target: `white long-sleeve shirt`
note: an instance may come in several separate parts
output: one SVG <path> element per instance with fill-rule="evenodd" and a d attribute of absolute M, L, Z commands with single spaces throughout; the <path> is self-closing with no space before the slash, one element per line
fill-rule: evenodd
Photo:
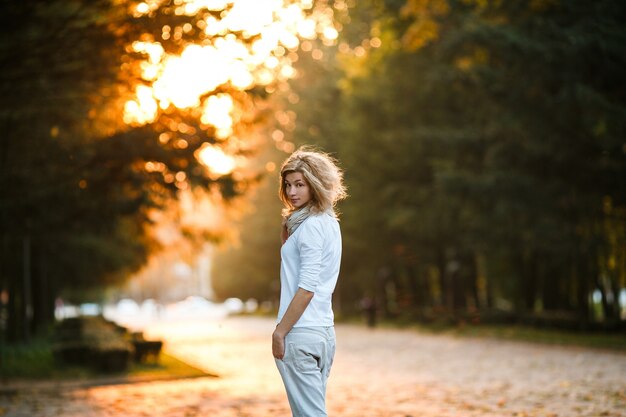
<path fill-rule="evenodd" d="M 334 315 L 332 309 L 332 295 L 336 285 L 339 273 L 342 249 L 342 243 L 339 223 L 331 213 L 311 214 L 285 242 L 281 249 L 281 290 L 280 303 L 277 322 L 281 321 L 298 288 L 313 292 L 314 296 L 302 315 L 294 327 L 332 326 L 334 322 Z"/>

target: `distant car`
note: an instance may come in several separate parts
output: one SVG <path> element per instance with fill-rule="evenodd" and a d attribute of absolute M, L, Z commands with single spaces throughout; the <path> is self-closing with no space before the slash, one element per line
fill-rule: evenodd
<path fill-rule="evenodd" d="M 221 307 L 216 305 L 212 302 L 200 296 L 190 296 L 181 301 L 168 305 L 166 309 L 167 315 L 170 318 L 198 319 L 202 319 L 218 317 L 222 317 L 225 313 Z"/>
<path fill-rule="evenodd" d="M 161 308 L 160 304 L 155 300 L 153 299 L 147 299 L 142 302 L 140 309 L 141 309 L 141 313 L 150 316 L 154 316 L 158 315 Z"/>
<path fill-rule="evenodd" d="M 118 315 L 136 315 L 140 313 L 140 308 L 136 301 L 129 299 L 122 299 L 117 303 L 116 308 Z"/>
<path fill-rule="evenodd" d="M 241 313 L 244 309 L 244 302 L 241 300 L 237 298 L 227 298 L 223 303 L 224 306 L 228 312 L 228 313 L 233 314 Z"/>
<path fill-rule="evenodd" d="M 80 314 L 80 308 L 76 306 L 69 304 L 58 306 L 55 309 L 55 316 L 58 320 L 62 320 L 68 318 L 78 317 Z"/>
<path fill-rule="evenodd" d="M 99 305 L 95 303 L 84 303 L 79 306 L 80 314 L 84 316 L 96 316 L 100 314 L 101 313 L 101 309 Z"/>
<path fill-rule="evenodd" d="M 257 300 L 253 298 L 249 298 L 245 303 L 245 311 L 248 313 L 253 313 L 257 311 L 259 307 L 259 304 Z"/>
<path fill-rule="evenodd" d="M 213 307 L 213 303 L 201 296 L 189 296 L 182 302 L 190 306 L 198 308 L 209 308 Z"/>

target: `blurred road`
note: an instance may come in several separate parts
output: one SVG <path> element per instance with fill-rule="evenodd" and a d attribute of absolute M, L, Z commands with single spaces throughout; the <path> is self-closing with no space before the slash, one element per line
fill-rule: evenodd
<path fill-rule="evenodd" d="M 330 417 L 441 417 L 550 416 L 554 417 L 599 416 L 626 417 L 626 354 L 580 348 L 558 347 L 485 339 L 457 338 L 449 336 L 423 334 L 407 330 L 371 329 L 350 325 L 337 325 L 338 349 L 329 385 L 328 409 Z M 263 318 L 224 317 L 198 320 L 175 320 L 147 323 L 146 336 L 166 338 L 168 352 L 221 377 L 74 389 L 50 388 L 21 391 L 15 397 L 0 397 L 0 416 L 17 417 L 59 416 L 64 417 L 146 416 L 157 417 L 257 417 L 290 415 L 280 379 L 272 358 L 269 341 L 274 325 L 273 320 Z"/>

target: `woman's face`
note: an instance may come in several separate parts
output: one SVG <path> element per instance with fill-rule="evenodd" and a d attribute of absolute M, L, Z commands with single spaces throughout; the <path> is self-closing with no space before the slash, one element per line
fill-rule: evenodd
<path fill-rule="evenodd" d="M 285 176 L 285 192 L 287 197 L 294 208 L 299 209 L 308 203 L 312 199 L 311 190 L 302 173 L 298 172 L 291 172 Z"/>

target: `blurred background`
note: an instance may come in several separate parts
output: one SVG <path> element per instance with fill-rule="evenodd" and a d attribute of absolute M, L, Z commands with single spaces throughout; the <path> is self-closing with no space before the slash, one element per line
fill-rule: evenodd
<path fill-rule="evenodd" d="M 221 312 L 274 312 L 279 296 L 280 205 L 277 196 L 280 162 L 301 144 L 315 145 L 337 157 L 344 169 L 350 198 L 339 205 L 345 247 L 341 275 L 335 297 L 336 316 L 349 319 L 369 310 L 377 319 L 426 323 L 515 323 L 571 330 L 624 331 L 626 316 L 626 39 L 626 3 L 620 0 L 335 0 L 173 0 L 54 0 L 0 2 L 0 89 L 0 328 L 2 343 L 27 342 L 59 319 L 80 314 L 171 314 L 186 308 L 189 314 L 207 314 L 224 299 Z"/>

